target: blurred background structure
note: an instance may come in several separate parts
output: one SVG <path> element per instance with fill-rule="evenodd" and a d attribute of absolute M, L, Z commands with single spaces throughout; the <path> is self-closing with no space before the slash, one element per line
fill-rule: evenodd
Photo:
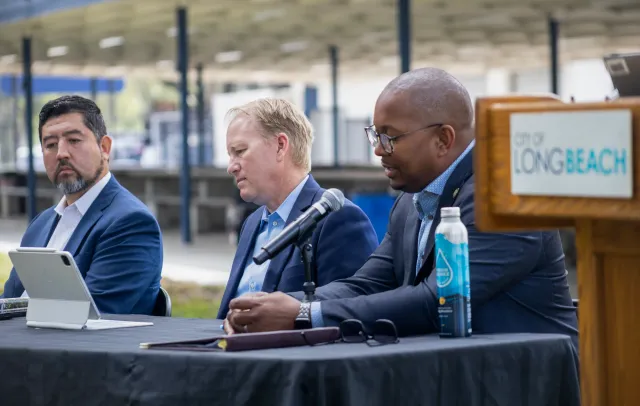
<path fill-rule="evenodd" d="M 453 73 L 465 84 L 473 97 L 514 93 L 553 93 L 567 101 L 601 101 L 614 92 L 603 58 L 605 54 L 640 52 L 640 2 L 634 0 L 187 0 L 179 1 L 147 0 L 0 0 L 0 218 L 28 220 L 61 197 L 44 176 L 37 132 L 37 112 L 46 101 L 63 94 L 78 93 L 94 99 L 102 109 L 114 142 L 112 169 L 119 181 L 153 209 L 168 239 L 187 250 L 197 239 L 208 245 L 207 236 L 233 231 L 246 208 L 240 204 L 232 178 L 226 173 L 225 112 L 232 106 L 263 96 L 285 97 L 299 105 L 314 124 L 313 174 L 324 187 L 339 187 L 366 211 L 382 238 L 393 195 L 362 130 L 370 122 L 376 97 L 390 79 L 414 67 L 435 66 Z M 563 230 L 570 268 L 574 262 L 572 232 Z"/>

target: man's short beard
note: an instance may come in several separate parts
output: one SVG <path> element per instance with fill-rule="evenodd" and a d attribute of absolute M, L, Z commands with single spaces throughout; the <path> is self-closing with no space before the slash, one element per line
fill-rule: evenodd
<path fill-rule="evenodd" d="M 71 195 L 85 191 L 95 184 L 98 179 L 102 173 L 104 169 L 104 161 L 105 160 L 101 159 L 101 163 L 95 174 L 91 179 L 87 180 L 81 177 L 81 176 L 78 172 L 74 170 L 75 174 L 76 172 L 77 179 L 70 181 L 62 181 L 57 183 L 56 186 L 64 195 Z"/>

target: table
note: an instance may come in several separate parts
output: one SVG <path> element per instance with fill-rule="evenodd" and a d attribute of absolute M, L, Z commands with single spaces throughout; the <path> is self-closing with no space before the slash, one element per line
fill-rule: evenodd
<path fill-rule="evenodd" d="M 48 405 L 81 406 L 104 405 L 293 405 L 297 406 L 318 405 L 466 405 L 521 405 L 570 406 L 579 404 L 579 385 L 575 353 L 568 336 L 558 335 L 510 334 L 474 337 L 466 339 L 441 339 L 436 336 L 402 338 L 400 343 L 376 347 L 359 344 L 340 343 L 317 346 L 230 353 L 220 352 L 210 353 L 139 349 L 139 343 L 202 338 L 219 334 L 220 320 L 185 319 L 139 316 L 121 316 L 114 318 L 155 322 L 155 326 L 96 331 L 70 331 L 28 328 L 24 318 L 0 321 L 0 402 L 1 406 Z"/>

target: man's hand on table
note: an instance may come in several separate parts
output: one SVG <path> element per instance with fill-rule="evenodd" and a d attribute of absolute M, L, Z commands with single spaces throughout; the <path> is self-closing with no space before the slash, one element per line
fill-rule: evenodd
<path fill-rule="evenodd" d="M 290 330 L 294 328 L 294 323 L 300 309 L 300 302 L 296 299 L 288 295 L 281 292 L 276 292 L 268 294 L 264 292 L 259 292 L 255 294 L 248 294 L 232 300 L 229 305 L 230 309 L 224 322 L 224 329 L 227 334 L 284 330 Z"/>

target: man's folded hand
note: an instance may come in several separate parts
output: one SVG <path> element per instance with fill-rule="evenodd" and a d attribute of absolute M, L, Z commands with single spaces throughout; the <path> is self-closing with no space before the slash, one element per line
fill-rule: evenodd
<path fill-rule="evenodd" d="M 225 321 L 225 330 L 228 334 L 235 333 L 261 332 L 266 331 L 289 330 L 294 329 L 294 323 L 299 311 L 300 306 L 300 302 L 294 298 L 281 292 L 276 292 L 269 294 L 261 292 L 257 294 L 244 295 L 231 301 L 229 306 L 230 310 Z"/>
<path fill-rule="evenodd" d="M 225 333 L 229 335 L 237 333 L 243 333 L 247 332 L 244 325 L 232 324 L 233 318 L 229 316 L 235 312 L 237 312 L 241 310 L 230 309 L 227 314 L 227 316 L 224 321 L 223 326 Z M 263 292 L 257 292 L 253 293 L 247 293 L 241 297 L 258 297 L 267 295 L 269 293 Z"/>

